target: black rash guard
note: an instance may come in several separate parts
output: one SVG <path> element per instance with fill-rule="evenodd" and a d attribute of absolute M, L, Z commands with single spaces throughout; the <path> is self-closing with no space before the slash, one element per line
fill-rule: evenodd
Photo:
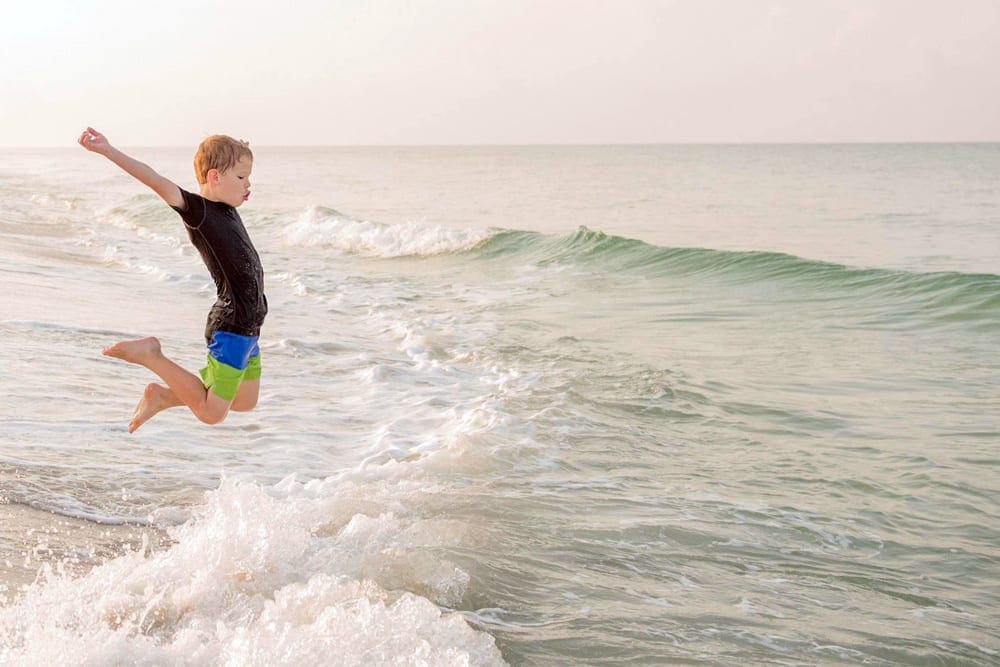
<path fill-rule="evenodd" d="M 184 222 L 191 241 L 199 252 L 215 283 L 218 297 L 209 314 L 205 332 L 206 340 L 211 342 L 214 331 L 224 331 L 245 336 L 258 336 L 267 311 L 267 303 L 263 287 L 263 271 L 259 256 L 236 209 L 224 203 L 211 201 L 179 188 L 184 201 L 184 207 L 174 207 Z"/>

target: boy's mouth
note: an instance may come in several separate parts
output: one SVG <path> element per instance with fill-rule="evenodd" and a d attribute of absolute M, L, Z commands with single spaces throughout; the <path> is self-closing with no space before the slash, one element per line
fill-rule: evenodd
<path fill-rule="evenodd" d="M 248 191 L 243 194 L 243 200 L 246 201 L 250 198 L 250 191 Z"/>

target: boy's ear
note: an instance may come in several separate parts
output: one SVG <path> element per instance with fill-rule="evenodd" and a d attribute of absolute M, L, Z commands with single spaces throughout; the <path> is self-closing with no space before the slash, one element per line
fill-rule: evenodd
<path fill-rule="evenodd" d="M 220 174 L 218 170 L 213 168 L 208 170 L 206 174 L 206 178 L 208 183 L 217 184 L 220 180 Z"/>

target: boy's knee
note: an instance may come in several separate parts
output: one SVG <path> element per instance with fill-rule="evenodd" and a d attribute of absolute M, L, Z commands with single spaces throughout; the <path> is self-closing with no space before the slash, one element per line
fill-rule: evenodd
<path fill-rule="evenodd" d="M 215 401 L 211 401 L 196 414 L 199 420 L 206 424 L 211 425 L 218 424 L 225 420 L 229 409 L 229 404 L 221 404 Z"/>
<path fill-rule="evenodd" d="M 213 414 L 205 414 L 199 415 L 199 419 L 204 423 L 208 425 L 216 425 L 224 421 L 226 416 L 225 414 Z"/>
<path fill-rule="evenodd" d="M 231 406 L 231 410 L 239 412 L 245 412 L 253 410 L 257 404 L 257 397 L 255 396 L 243 397 L 237 396 Z"/>
<path fill-rule="evenodd" d="M 208 413 L 203 413 L 198 415 L 199 420 L 208 425 L 216 425 L 224 421 L 226 414 Z"/>

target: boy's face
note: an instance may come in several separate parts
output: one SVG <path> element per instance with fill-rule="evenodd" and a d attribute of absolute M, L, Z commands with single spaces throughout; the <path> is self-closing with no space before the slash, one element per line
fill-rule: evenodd
<path fill-rule="evenodd" d="M 252 170 L 252 160 L 248 158 L 243 158 L 233 167 L 223 172 L 216 172 L 218 180 L 213 182 L 213 193 L 218 200 L 231 206 L 238 207 L 248 199 L 250 194 L 250 182 L 249 178 Z"/>

